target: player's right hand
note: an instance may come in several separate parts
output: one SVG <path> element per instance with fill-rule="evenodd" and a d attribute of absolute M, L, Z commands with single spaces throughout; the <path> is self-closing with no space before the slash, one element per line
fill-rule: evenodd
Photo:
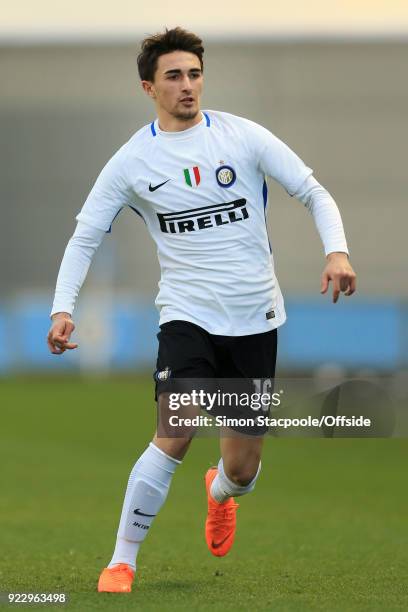
<path fill-rule="evenodd" d="M 71 335 L 75 328 L 73 321 L 68 313 L 55 313 L 52 318 L 52 324 L 47 337 L 47 342 L 49 349 L 52 354 L 61 354 L 65 352 L 65 350 L 71 350 L 77 348 L 78 344 L 69 342 Z"/>

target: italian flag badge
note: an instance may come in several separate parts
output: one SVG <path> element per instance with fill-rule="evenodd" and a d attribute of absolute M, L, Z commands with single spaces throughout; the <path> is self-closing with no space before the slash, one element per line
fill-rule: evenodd
<path fill-rule="evenodd" d="M 201 179 L 199 170 L 198 166 L 195 166 L 191 168 L 187 168 L 183 170 L 184 174 L 185 180 L 188 186 L 193 187 L 197 187 L 199 184 Z"/>

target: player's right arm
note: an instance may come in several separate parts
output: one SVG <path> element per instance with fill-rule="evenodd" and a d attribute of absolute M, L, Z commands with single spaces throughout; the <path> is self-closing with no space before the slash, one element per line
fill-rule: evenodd
<path fill-rule="evenodd" d="M 71 317 L 79 291 L 85 279 L 94 254 L 104 238 L 105 232 L 79 221 L 75 231 L 68 243 L 61 264 L 57 280 L 55 294 L 51 314 L 52 324 L 47 337 L 48 346 L 52 354 L 61 354 L 66 350 L 76 349 L 78 345 L 70 342 L 70 337 L 75 328 Z"/>
<path fill-rule="evenodd" d="M 78 345 L 70 341 L 71 333 L 76 329 L 71 317 L 79 291 L 85 279 L 94 254 L 104 238 L 105 233 L 109 231 L 113 221 L 122 208 L 127 205 L 131 198 L 129 181 L 127 180 L 126 163 L 126 145 L 117 152 L 103 169 L 77 218 L 78 222 L 75 232 L 69 241 L 59 271 L 51 315 L 52 323 L 47 338 L 47 342 L 50 352 L 54 354 L 61 354 L 67 350 L 75 349 Z"/>

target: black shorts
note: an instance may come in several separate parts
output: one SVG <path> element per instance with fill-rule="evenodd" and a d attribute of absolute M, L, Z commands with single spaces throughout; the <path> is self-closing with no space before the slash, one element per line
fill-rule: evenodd
<path fill-rule="evenodd" d="M 251 381 L 251 392 L 255 391 L 252 385 L 253 378 L 273 381 L 275 374 L 277 350 L 277 329 L 261 333 L 243 336 L 227 336 L 211 334 L 199 326 L 189 322 L 179 320 L 175 320 L 159 326 L 161 330 L 158 335 L 159 345 L 156 369 L 154 376 L 156 384 L 155 395 L 156 401 L 161 392 L 169 392 L 169 382 L 179 379 L 209 379 L 213 381 L 221 379 L 238 382 Z M 237 430 L 252 435 L 263 435 L 268 428 L 257 426 L 254 431 L 248 431 L 252 428 L 236 428 Z M 241 392 L 243 387 L 239 385 Z"/>

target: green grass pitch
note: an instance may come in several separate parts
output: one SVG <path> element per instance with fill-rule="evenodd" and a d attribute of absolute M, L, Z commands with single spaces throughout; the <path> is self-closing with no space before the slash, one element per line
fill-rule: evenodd
<path fill-rule="evenodd" d="M 66 610 L 170 610 L 255 610 L 296 611 L 407 610 L 408 491 L 407 476 L 408 440 L 283 439 L 267 438 L 263 459 L 263 470 L 254 493 L 240 500 L 236 541 L 230 555 L 221 559 L 213 558 L 206 548 L 203 531 L 206 508 L 203 476 L 207 468 L 218 460 L 217 439 L 198 438 L 175 476 L 167 501 L 141 549 L 133 592 L 129 595 L 96 594 L 96 584 L 100 570 L 110 560 L 125 486 L 130 468 L 151 437 L 156 421 L 150 380 L 33 379 L 1 380 L 0 472 L 1 476 L 0 592 L 68 592 L 70 600 Z"/>

